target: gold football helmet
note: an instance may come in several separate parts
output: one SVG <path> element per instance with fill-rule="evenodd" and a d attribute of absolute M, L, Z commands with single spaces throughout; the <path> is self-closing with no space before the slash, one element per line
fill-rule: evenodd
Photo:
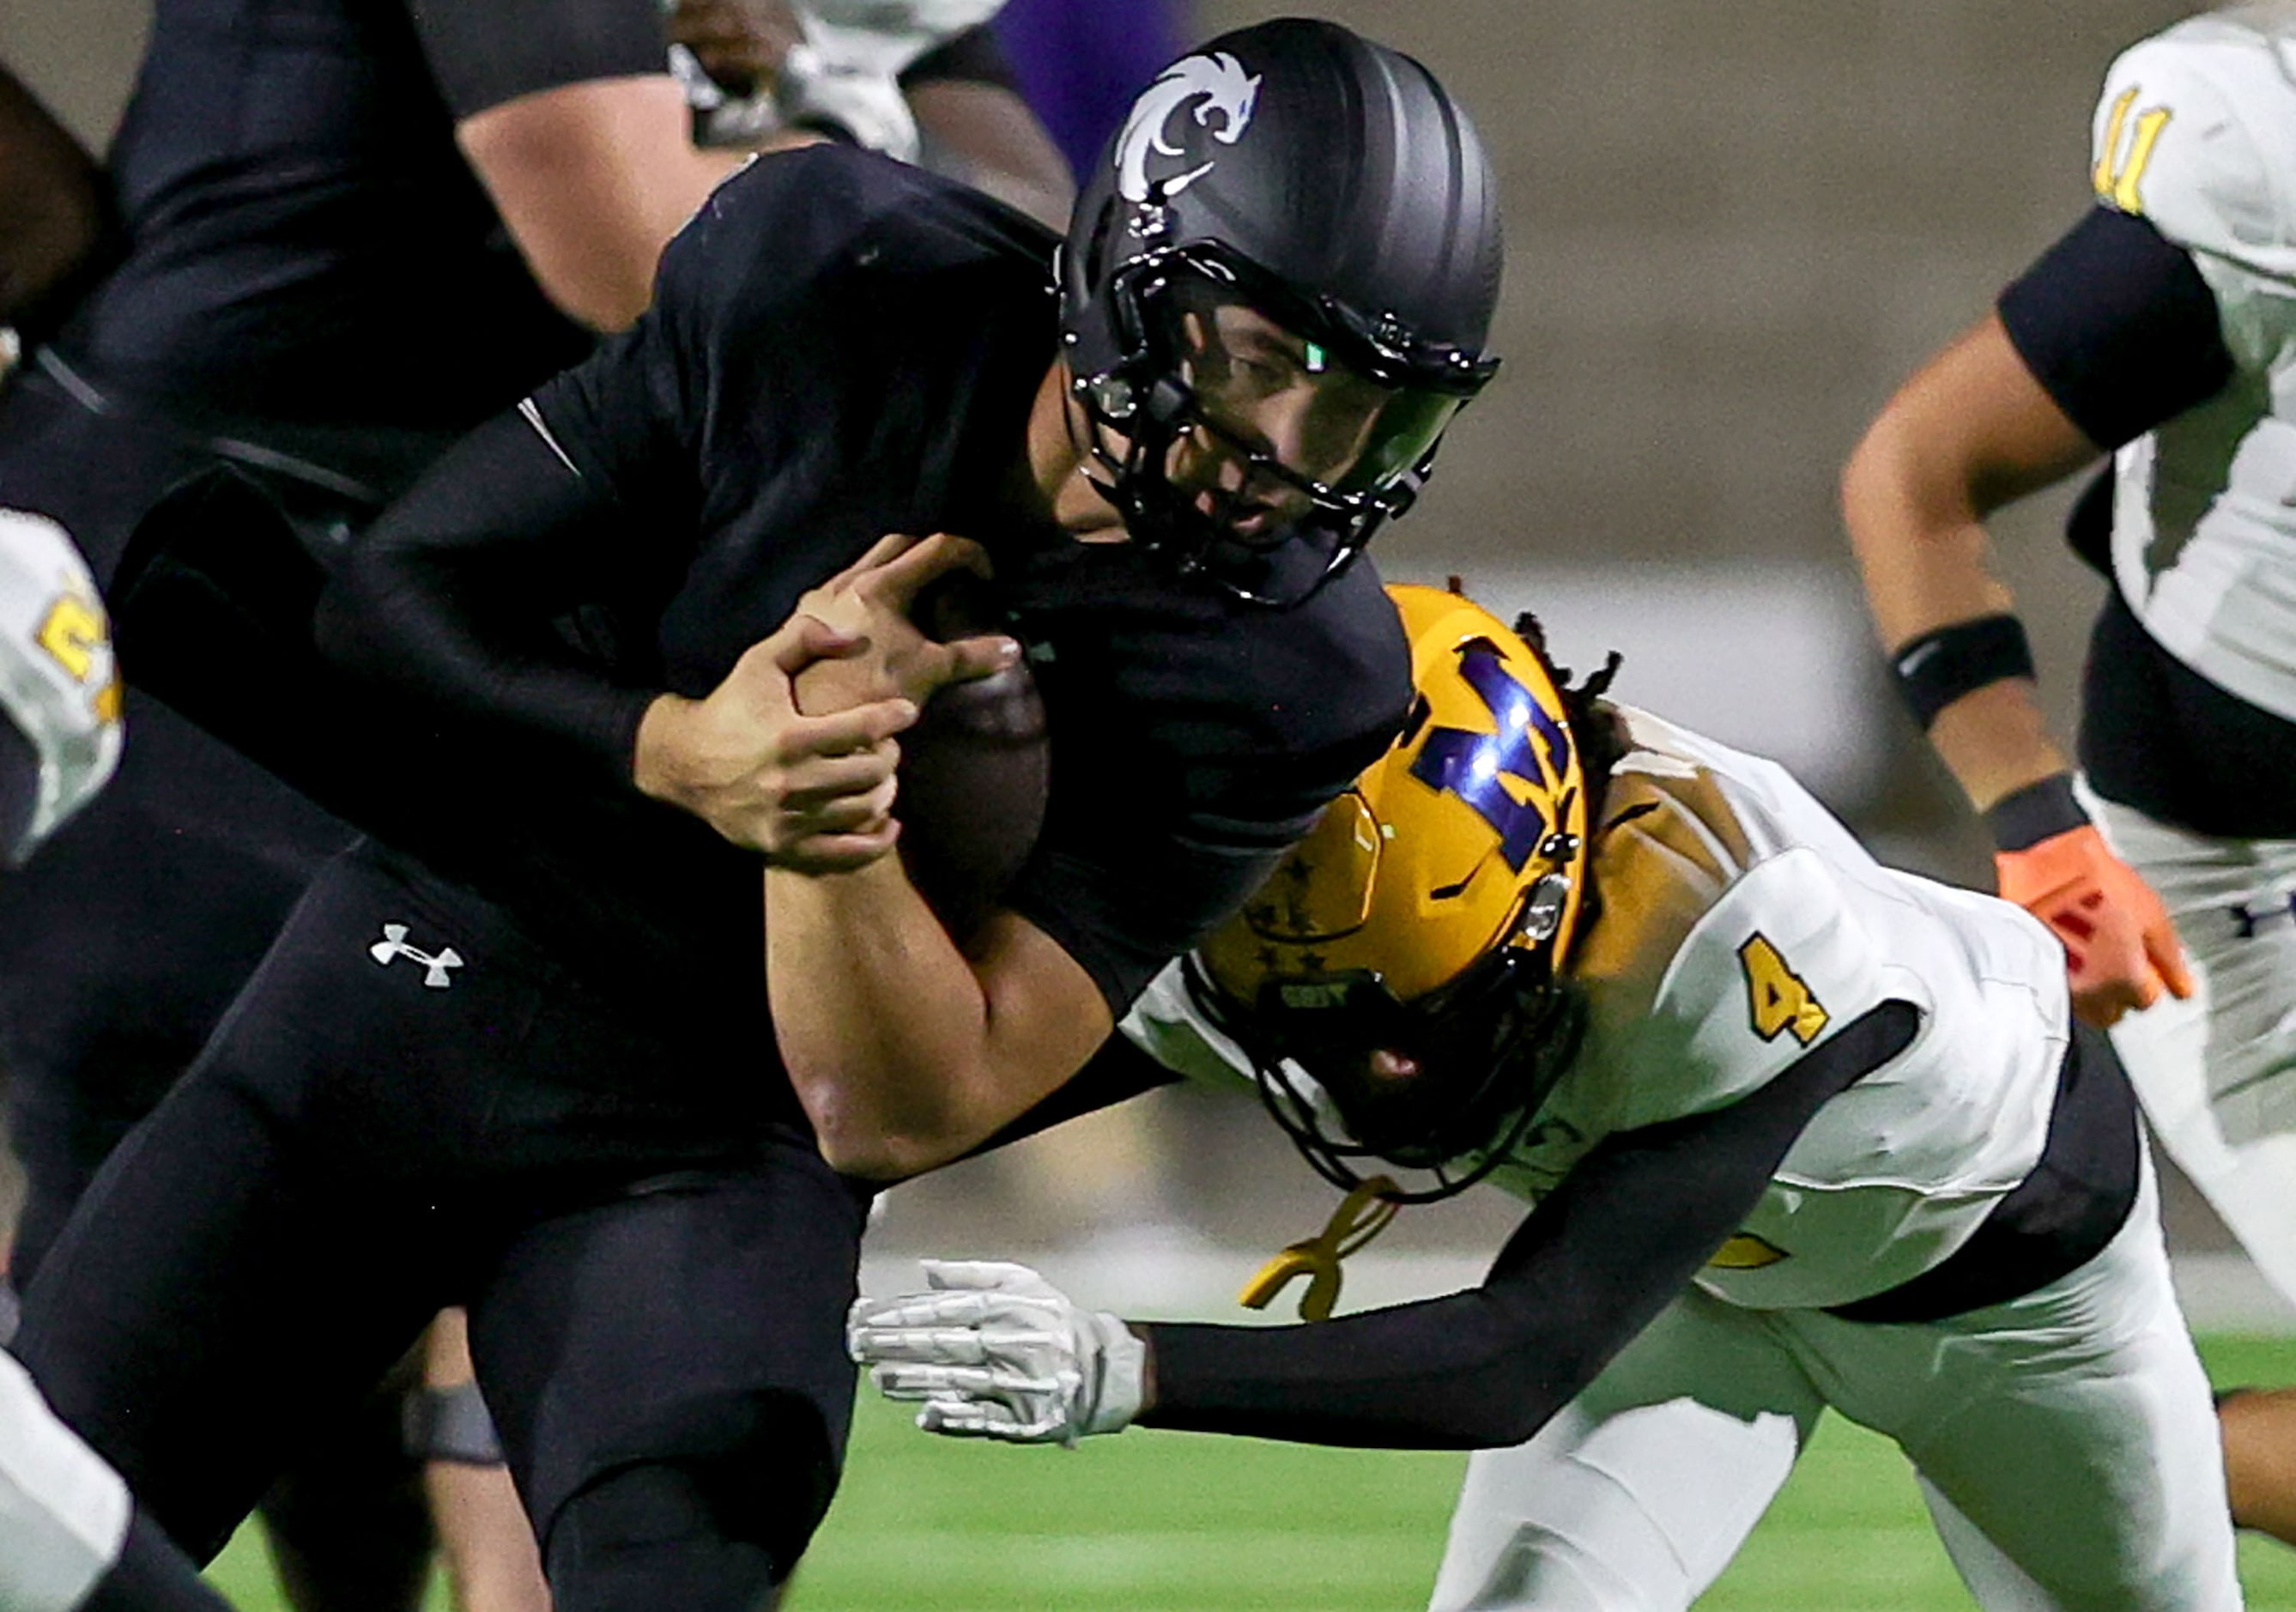
<path fill-rule="evenodd" d="M 1575 1049 L 1580 1015 L 1562 979 L 1585 907 L 1590 795 L 1579 738 L 1559 677 L 1538 649 L 1470 599 L 1425 587 L 1390 587 L 1409 639 L 1417 697 L 1398 742 L 1332 805 L 1239 913 L 1206 939 L 1191 966 L 1199 998 L 1253 1057 L 1267 1107 L 1321 1174 L 1343 1188 L 1362 1184 L 1354 1161 L 1370 1158 L 1434 1175 L 1432 1187 L 1389 1194 L 1404 1202 L 1447 1197 L 1480 1179 L 1505 1156 Z M 1294 1065 L 1312 1077 L 1329 1106 L 1295 1078 Z M 1347 1135 L 1332 1135 L 1331 1108 Z"/>

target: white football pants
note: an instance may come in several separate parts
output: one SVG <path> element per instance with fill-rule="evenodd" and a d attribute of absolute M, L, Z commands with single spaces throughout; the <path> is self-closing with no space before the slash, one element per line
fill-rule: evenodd
<path fill-rule="evenodd" d="M 1979 1603 L 1991 1612 L 2047 1608 L 2210 1612 L 2242 1605 L 2210 1393 L 2172 1293 L 2149 1166 L 2143 1197 L 2113 1244 L 2079 1271 L 2024 1298 L 1934 1324 L 1876 1327 L 1815 1312 L 1745 1311 L 1690 1288 L 1529 1443 L 1472 1456 L 1431 1605 L 1435 1612 L 1653 1612 L 1686 1607 L 1720 1575 L 1783 1485 L 1822 1410 L 1828 1407 L 1895 1440 L 1913 1461 L 1948 1553 Z"/>
<path fill-rule="evenodd" d="M 2165 999 L 2143 1012 L 2125 1016 L 2112 1034 L 2156 1135 L 2281 1294 L 2296 1305 L 2296 843 L 2218 841 L 2176 829 L 2083 791 L 2082 799 L 2114 850 L 2148 881 L 2169 909 L 2193 967 L 2197 991 L 2189 1001 Z"/>
<path fill-rule="evenodd" d="M 14 1358 L 0 1352 L 0 1612 L 69 1612 L 78 1606 L 116 1559 L 128 1528 L 132 1504 L 123 1482 L 111 1468 L 57 1419 Z"/>

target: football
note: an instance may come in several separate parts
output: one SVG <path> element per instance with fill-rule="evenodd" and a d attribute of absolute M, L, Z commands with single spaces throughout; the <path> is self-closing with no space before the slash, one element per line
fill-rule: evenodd
<path fill-rule="evenodd" d="M 898 847 L 911 880 L 953 934 L 965 936 L 996 902 L 1030 853 L 1044 823 L 1049 788 L 1049 752 L 1044 704 L 1026 659 L 994 677 L 945 687 L 928 702 L 914 728 L 902 735 L 897 815 L 904 827 Z M 999 630 L 1005 624 L 992 586 L 967 572 L 939 580 L 919 597 L 913 615 L 928 637 L 942 641 Z"/>

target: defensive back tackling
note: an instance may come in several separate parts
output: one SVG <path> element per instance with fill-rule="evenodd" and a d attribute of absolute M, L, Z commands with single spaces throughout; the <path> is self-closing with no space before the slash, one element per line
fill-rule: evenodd
<path fill-rule="evenodd" d="M 1434 1601 L 1439 1608 L 1687 1606 L 1742 1542 L 1827 1404 L 1897 1440 L 1915 1462 L 1955 1560 L 1981 1602 L 2177 1608 L 2239 1604 L 2209 1391 L 2174 1304 L 2128 1089 L 2100 1040 L 2071 1027 L 2062 956 L 2049 932 L 2015 907 L 1882 868 L 1782 770 L 1630 709 L 1560 696 L 1536 653 L 1463 600 L 1399 588 L 1423 700 L 1403 742 L 1335 807 L 1243 914 L 1144 995 L 1124 1025 L 1134 1042 L 1189 1075 L 1253 1082 L 1325 1174 L 1351 1180 L 1374 1161 L 1439 1169 L 1456 1187 L 1481 1172 L 1536 1205 L 1477 1291 L 1296 1328 L 1135 1325 L 1082 1314 L 1018 1266 L 941 1267 L 935 1293 L 857 1305 L 850 1339 L 889 1393 L 925 1401 L 922 1422 L 944 1431 L 1039 1439 L 1152 1425 L 1341 1443 L 1478 1448 Z"/>

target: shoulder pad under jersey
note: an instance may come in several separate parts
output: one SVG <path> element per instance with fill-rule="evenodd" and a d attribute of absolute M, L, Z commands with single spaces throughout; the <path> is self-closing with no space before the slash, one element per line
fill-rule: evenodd
<path fill-rule="evenodd" d="M 1607 1077 L 1619 1082 L 1614 1128 L 1628 1129 L 1718 1108 L 1767 1083 L 1835 1028 L 1848 1024 L 1887 997 L 1879 946 L 1832 867 L 1812 848 L 1796 847 L 1765 859 L 1733 881 L 1693 925 L 1667 961 L 1647 1017 L 1623 1042 Z"/>
<path fill-rule="evenodd" d="M 2128 49 L 2111 67 L 2092 122 L 2091 182 L 2101 203 L 2146 218 L 2176 244 L 2279 278 L 2296 279 L 2296 209 L 2290 193 L 2296 171 L 2278 157 L 2296 143 L 2296 4 L 2243 6 L 2188 20 Z"/>

